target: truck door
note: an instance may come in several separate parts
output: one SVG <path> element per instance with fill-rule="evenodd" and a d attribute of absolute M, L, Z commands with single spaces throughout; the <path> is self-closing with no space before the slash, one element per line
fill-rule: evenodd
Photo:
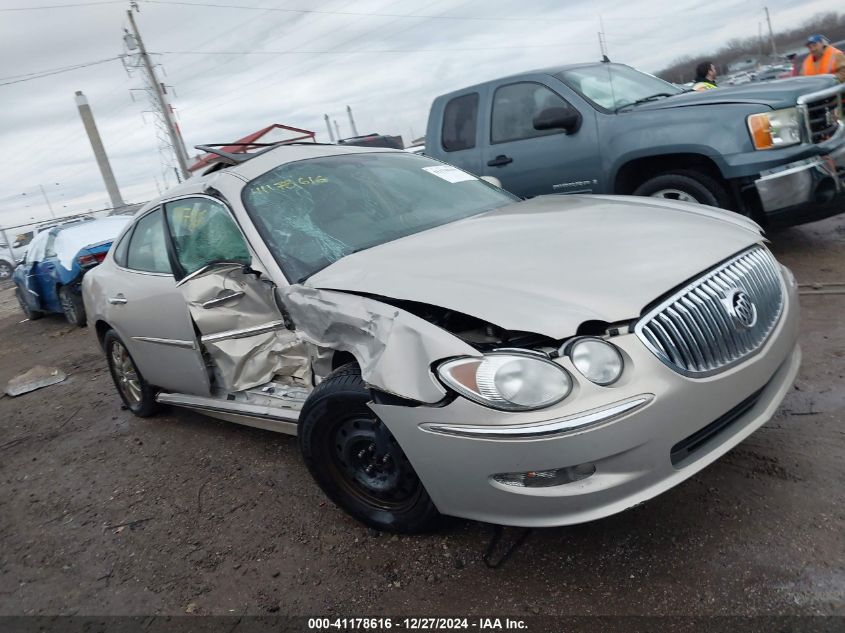
<path fill-rule="evenodd" d="M 177 285 L 184 299 L 198 335 L 199 349 L 211 366 L 215 386 L 230 393 L 247 389 L 269 382 L 275 376 L 288 376 L 304 382 L 310 381 L 310 361 L 305 344 L 287 327 L 276 297 L 274 284 L 267 275 L 252 269 L 253 264 L 259 268 L 246 240 L 227 207 L 221 201 L 205 196 L 193 196 L 166 203 L 165 212 L 172 247 L 171 256 L 177 277 Z"/>
<path fill-rule="evenodd" d="M 426 146 L 425 154 L 452 164 L 478 176 L 484 175 L 481 144 L 483 122 L 487 117 L 482 105 L 486 104 L 487 90 L 483 88 L 458 95 L 450 95 L 443 107 L 442 117 L 431 116 L 426 137 L 434 146 Z"/>
<path fill-rule="evenodd" d="M 496 177 L 502 182 L 503 188 L 521 197 L 558 193 L 589 193 L 601 191 L 600 160 L 594 109 L 582 106 L 577 108 L 544 82 L 532 80 L 500 84 L 493 89 L 490 113 L 489 137 L 485 143 L 483 174 Z M 536 130 L 534 126 L 535 118 L 552 108 L 567 109 L 577 115 L 578 123 L 569 130 L 561 129 Z"/>

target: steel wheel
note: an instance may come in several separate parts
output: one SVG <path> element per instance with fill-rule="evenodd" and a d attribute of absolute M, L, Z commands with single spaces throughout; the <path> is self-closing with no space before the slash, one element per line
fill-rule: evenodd
<path fill-rule="evenodd" d="M 689 193 L 678 189 L 662 189 L 651 194 L 651 197 L 661 198 L 685 202 L 700 203 L 697 199 Z"/>
<path fill-rule="evenodd" d="M 4 261 L 0 261 L 0 281 L 6 280 L 12 277 L 13 270 L 13 266 L 8 263 Z"/>
<path fill-rule="evenodd" d="M 115 374 L 115 380 L 117 387 L 121 394 L 128 403 L 136 404 L 140 404 L 142 400 L 142 390 L 140 380 L 136 369 L 132 360 L 124 346 L 118 340 L 112 344 L 111 353 L 112 364 Z"/>
<path fill-rule="evenodd" d="M 361 501 L 387 509 L 403 504 L 417 492 L 418 480 L 406 457 L 390 432 L 376 418 L 354 417 L 338 423 L 334 430 L 334 446 L 333 465 L 338 481 L 349 493 L 358 497 Z"/>
<path fill-rule="evenodd" d="M 441 517 L 410 462 L 389 430 L 369 406 L 374 394 L 362 379 L 358 364 L 350 363 L 337 369 L 317 386 L 306 401 L 300 414 L 297 432 L 300 449 L 309 471 L 326 494 L 343 509 L 355 518 L 376 529 L 404 533 L 418 533 L 432 529 L 440 524 Z"/>

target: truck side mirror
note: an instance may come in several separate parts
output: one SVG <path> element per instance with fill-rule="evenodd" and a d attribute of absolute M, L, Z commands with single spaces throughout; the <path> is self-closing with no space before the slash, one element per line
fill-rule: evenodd
<path fill-rule="evenodd" d="M 580 126 L 582 118 L 580 113 L 572 107 L 551 107 L 543 110 L 533 119 L 533 127 L 537 130 L 542 130 L 563 129 L 568 134 L 574 133 Z"/>

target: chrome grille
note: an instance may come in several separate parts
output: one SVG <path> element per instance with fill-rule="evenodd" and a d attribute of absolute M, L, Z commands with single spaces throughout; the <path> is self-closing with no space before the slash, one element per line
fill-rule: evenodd
<path fill-rule="evenodd" d="M 840 106 L 840 94 L 833 95 L 806 103 L 806 108 L 807 124 L 813 144 L 823 142 L 831 138 L 839 128 L 838 118 L 838 113 Z"/>
<path fill-rule="evenodd" d="M 779 265 L 766 248 L 756 245 L 700 277 L 666 299 L 639 320 L 634 331 L 649 349 L 663 362 L 683 375 L 702 377 L 722 371 L 755 353 L 764 343 L 777 323 L 783 308 L 784 294 Z M 749 298 L 753 308 L 749 311 Z"/>

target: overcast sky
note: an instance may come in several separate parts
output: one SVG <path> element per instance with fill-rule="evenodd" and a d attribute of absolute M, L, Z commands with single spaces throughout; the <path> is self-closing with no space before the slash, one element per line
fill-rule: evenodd
<path fill-rule="evenodd" d="M 467 85 L 522 70 L 600 58 L 596 34 L 602 17 L 610 58 L 653 73 L 680 55 L 705 54 L 732 38 L 756 35 L 763 13 L 761 2 L 670 0 L 277 0 L 140 1 L 136 20 L 164 81 L 176 91 L 171 96 L 190 154 L 197 143 L 231 141 L 274 122 L 317 131 L 318 140 L 329 140 L 322 117 L 325 112 L 338 121 L 343 137 L 351 134 L 344 106 L 352 106 L 359 133 L 400 134 L 406 141 L 424 134 L 429 104 L 436 95 Z M 176 181 L 172 172 L 163 173 L 155 124 L 143 86 L 142 73 L 137 68 L 129 75 L 119 60 L 29 81 L 18 81 L 32 73 L 103 60 L 125 52 L 122 39 L 129 2 L 93 0 L 0 0 L 0 43 L 0 121 L 0 149 L 6 153 L 0 181 L 0 225 L 11 226 L 51 217 L 38 187 L 43 185 L 57 215 L 111 206 L 73 99 L 76 89 L 86 93 L 125 201 L 142 202 Z M 769 0 L 774 29 L 794 27 L 815 12 L 840 8 L 834 0 Z"/>

